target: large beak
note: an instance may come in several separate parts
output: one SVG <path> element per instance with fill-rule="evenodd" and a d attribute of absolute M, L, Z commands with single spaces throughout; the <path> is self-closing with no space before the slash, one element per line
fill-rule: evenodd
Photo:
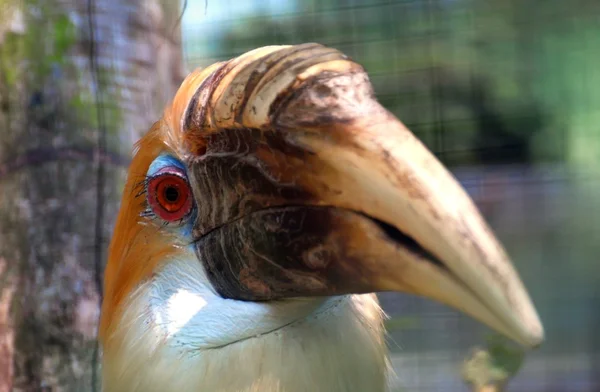
<path fill-rule="evenodd" d="M 468 196 L 453 177 L 404 125 L 375 101 L 366 75 L 353 63 L 313 45 L 304 50 L 323 50 L 321 61 L 313 52 L 311 63 L 293 73 L 294 62 L 285 64 L 287 83 L 273 78 L 283 58 L 290 58 L 302 52 L 298 47 L 284 55 L 278 50 L 270 49 L 257 55 L 251 79 L 257 88 L 250 99 L 240 92 L 238 74 L 233 71 L 243 60 L 216 71 L 221 81 L 233 73 L 226 87 L 213 87 L 214 101 L 197 99 L 187 112 L 210 107 L 218 114 L 220 101 L 232 111 L 241 100 L 244 106 L 227 119 L 229 129 L 204 138 L 203 155 L 190 157 L 190 173 L 201 215 L 196 224 L 197 252 L 216 290 L 225 297 L 248 300 L 388 291 L 406 292 L 427 297 L 461 310 L 525 346 L 532 347 L 542 343 L 544 332 L 536 311 L 519 277 L 503 249 Z M 208 113 L 186 128 L 193 129 L 220 122 L 218 115 Z M 263 116 L 248 107 L 256 98 L 270 109 Z M 266 88 L 278 81 L 277 94 Z"/>
<path fill-rule="evenodd" d="M 361 212 L 372 221 L 359 223 L 365 228 L 352 227 L 353 234 L 361 231 L 364 235 L 355 235 L 350 246 L 360 245 L 364 254 L 353 259 L 368 266 L 372 291 L 396 291 L 407 292 L 431 298 L 465 312 L 525 346 L 537 346 L 543 339 L 543 329 L 535 309 L 518 275 L 505 252 L 464 190 L 431 153 L 395 118 L 382 112 L 382 117 L 363 117 L 346 127 L 345 133 L 352 136 L 343 140 L 320 139 L 313 134 L 297 138 L 316 153 L 330 172 L 325 181 L 329 188 L 337 189 L 330 203 Z"/>

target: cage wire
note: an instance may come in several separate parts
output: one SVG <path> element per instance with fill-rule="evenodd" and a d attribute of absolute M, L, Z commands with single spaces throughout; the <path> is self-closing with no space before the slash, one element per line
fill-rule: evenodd
<path fill-rule="evenodd" d="M 543 2 L 500 0 L 183 0 L 182 29 L 185 61 L 189 70 L 225 60 L 264 45 L 318 42 L 341 50 L 367 69 L 379 101 L 407 125 L 451 170 L 470 194 L 510 254 L 531 295 L 543 321 L 547 336 L 543 347 L 527 355 L 525 363 L 507 389 L 516 392 L 600 392 L 600 263 L 596 262 L 600 249 L 600 88 L 600 3 L 596 0 L 547 0 Z M 378 296 L 390 318 L 386 325 L 392 365 L 397 375 L 392 381 L 393 391 L 466 391 L 459 368 L 473 347 L 484 345 L 490 331 L 477 322 L 445 306 L 414 296 L 385 293 Z M 107 98 L 100 95 L 109 89 L 99 78 L 94 39 L 96 1 L 87 0 L 87 25 L 90 37 L 89 60 L 96 98 L 99 134 L 94 154 L 97 182 L 94 259 L 97 277 L 101 275 L 104 217 L 104 162 L 100 157 L 107 143 L 105 125 L 112 114 L 102 104 Z M 91 368 L 96 369 L 97 357 L 94 353 Z M 97 291 L 101 292 L 101 279 L 97 279 Z M 91 384 L 98 384 L 94 373 Z"/>
<path fill-rule="evenodd" d="M 103 98 L 102 94 L 103 90 L 99 76 L 97 52 L 95 36 L 96 29 L 95 6 L 94 0 L 88 0 L 86 12 L 90 39 L 89 52 L 89 59 L 91 75 L 91 82 L 95 93 L 94 98 L 94 104 L 97 108 L 96 113 L 96 120 L 98 127 L 98 131 L 94 155 L 94 160 L 96 168 L 96 200 L 94 226 L 94 276 L 96 289 L 98 293 L 99 307 L 102 307 L 103 293 L 103 281 L 102 277 L 103 261 L 103 250 L 104 244 L 103 235 L 105 194 L 104 196 L 105 178 L 105 164 L 101 158 L 101 154 L 106 151 L 107 135 L 104 116 L 105 112 L 102 107 Z M 100 350 L 99 341 L 96 341 L 94 347 L 91 366 L 91 379 L 90 390 L 94 392 L 98 389 L 99 375 L 98 376 Z"/>
<path fill-rule="evenodd" d="M 231 58 L 260 46 L 317 42 L 337 48 L 367 68 L 379 100 L 402 121 L 446 164 L 469 192 L 512 257 L 535 302 L 545 326 L 547 339 L 542 348 L 528 355 L 520 373 L 510 382 L 508 391 L 580 392 L 600 390 L 600 344 L 598 336 L 600 297 L 597 283 L 600 270 L 597 262 L 600 214 L 600 176 L 597 168 L 600 155 L 600 93 L 594 88 L 600 81 L 600 33 L 600 3 L 594 0 L 572 2 L 548 0 L 543 3 L 496 0 L 333 0 L 309 1 L 277 0 L 217 1 L 189 0 L 184 15 L 182 28 L 185 60 L 189 70 Z M 460 365 L 472 347 L 484 344 L 490 330 L 442 305 L 406 295 L 383 294 L 379 296 L 388 315 L 389 344 L 397 376 L 392 385 L 412 391 L 465 391 L 465 385 L 460 376 Z"/>

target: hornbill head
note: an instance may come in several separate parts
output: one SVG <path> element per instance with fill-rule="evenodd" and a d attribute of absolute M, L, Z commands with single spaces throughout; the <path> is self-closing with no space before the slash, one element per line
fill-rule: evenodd
<path fill-rule="evenodd" d="M 112 242 L 105 277 L 105 297 L 102 311 L 101 334 L 105 357 L 123 346 L 135 351 L 131 332 L 142 318 L 146 333 L 156 334 L 156 348 L 172 337 L 194 343 L 198 350 L 213 349 L 275 330 L 313 312 L 328 297 L 388 291 L 404 292 L 427 297 L 462 311 L 528 348 L 539 345 L 543 339 L 543 328 L 529 296 L 505 252 L 464 190 L 444 167 L 404 125 L 376 101 L 369 79 L 362 67 L 335 50 L 316 44 L 264 47 L 188 75 L 162 119 L 139 142 L 130 170 Z M 194 320 L 204 323 L 182 335 L 176 335 Z"/>

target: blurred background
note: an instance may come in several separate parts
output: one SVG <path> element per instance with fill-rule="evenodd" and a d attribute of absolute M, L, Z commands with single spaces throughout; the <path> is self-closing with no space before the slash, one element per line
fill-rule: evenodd
<path fill-rule="evenodd" d="M 379 100 L 401 120 L 445 163 L 469 192 L 512 257 L 544 321 L 547 339 L 541 348 L 527 355 L 520 371 L 507 387 L 507 391 L 600 392 L 600 87 L 600 3 L 596 0 L 241 0 L 132 1 L 123 4 L 115 0 L 0 0 L 0 331 L 0 390 L 88 391 L 95 380 L 96 353 L 95 338 L 102 268 L 133 142 L 157 119 L 187 72 L 265 45 L 318 42 L 341 50 L 367 69 Z M 386 294 L 379 296 L 388 314 L 389 345 L 396 374 L 394 389 L 412 391 L 468 391 L 460 373 L 461 364 L 474 346 L 484 346 L 490 330 L 448 308 L 415 297 Z"/>

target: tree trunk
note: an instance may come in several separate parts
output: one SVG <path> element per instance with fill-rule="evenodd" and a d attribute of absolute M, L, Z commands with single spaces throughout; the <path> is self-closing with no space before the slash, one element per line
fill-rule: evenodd
<path fill-rule="evenodd" d="M 101 296 L 99 289 L 105 254 L 133 142 L 159 118 L 166 103 L 173 95 L 183 77 L 179 22 L 180 3 L 167 0 L 96 0 L 91 2 L 91 19 L 87 0 L 34 0 L 14 1 L 0 0 L 0 381 L 0 391 L 91 391 L 94 378 L 96 332 Z"/>

